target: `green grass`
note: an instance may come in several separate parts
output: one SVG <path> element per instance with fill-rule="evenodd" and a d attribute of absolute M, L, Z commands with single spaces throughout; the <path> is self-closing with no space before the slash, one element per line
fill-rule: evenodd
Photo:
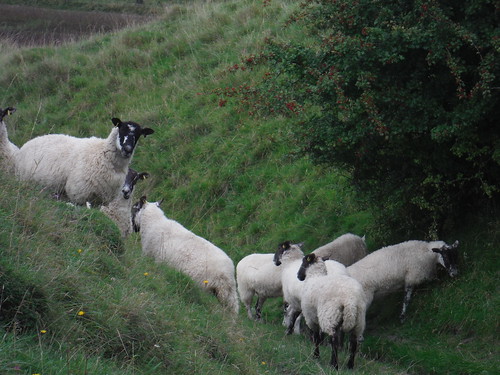
<path fill-rule="evenodd" d="M 258 50 L 265 36 L 290 32 L 300 36 L 300 30 L 281 30 L 281 23 L 297 3 L 293 1 L 274 1 L 267 5 L 260 1 L 246 0 L 175 5 L 156 21 L 61 47 L 21 48 L 0 44 L 0 84 L 3 89 L 0 106 L 15 106 L 19 110 L 6 120 L 11 140 L 18 146 L 35 136 L 51 132 L 105 137 L 111 129 L 111 116 L 133 121 L 155 129 L 154 135 L 140 140 L 131 166 L 152 176 L 137 187 L 136 198 L 146 193 L 151 201 L 163 198 L 165 214 L 224 249 L 235 262 L 252 252 L 271 252 L 283 240 L 305 241 L 306 252 L 348 231 L 367 236 L 370 251 L 391 241 L 389 233 L 380 233 L 369 209 L 355 197 L 346 172 L 314 165 L 308 159 L 298 158 L 289 126 L 293 119 L 252 117 L 229 98 L 223 107 L 213 90 L 249 84 L 265 73 L 261 70 L 229 72 L 228 68 Z M 279 298 L 264 305 L 265 324 L 250 322 L 243 310 L 235 320 L 228 316 L 213 297 L 205 294 L 182 275 L 141 255 L 139 237 L 135 234 L 123 242 L 113 224 L 97 211 L 71 207 L 49 199 L 49 192 L 14 182 L 0 171 L 0 281 L 9 286 L 10 306 L 3 295 L 1 322 L 7 328 L 0 340 L 0 373 L 20 373 L 179 374 L 329 374 L 327 347 L 319 362 L 311 358 L 312 346 L 304 336 L 284 337 Z M 465 256 L 458 279 L 443 278 L 419 289 L 410 307 L 408 320 L 403 326 L 396 322 L 402 298 L 399 294 L 371 309 L 366 336 L 354 374 L 493 374 L 498 367 L 498 293 L 496 283 L 499 267 L 495 254 L 500 225 L 496 218 L 476 213 L 464 226 L 446 234 L 445 241 L 460 240 Z"/>

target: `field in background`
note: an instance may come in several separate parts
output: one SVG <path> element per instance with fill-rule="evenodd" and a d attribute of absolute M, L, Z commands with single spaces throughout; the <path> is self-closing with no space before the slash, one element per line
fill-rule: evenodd
<path fill-rule="evenodd" d="M 149 21 L 152 17 L 133 14 L 128 14 L 105 12 L 90 12 L 70 10 L 60 10 L 27 6 L 0 4 L 0 38 L 20 46 L 55 45 L 72 41 L 76 41 L 94 34 L 104 33 Z"/>

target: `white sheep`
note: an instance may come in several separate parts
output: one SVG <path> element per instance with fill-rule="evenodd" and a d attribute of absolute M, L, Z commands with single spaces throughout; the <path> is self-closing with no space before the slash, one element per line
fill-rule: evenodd
<path fill-rule="evenodd" d="M 117 197 L 123 185 L 134 150 L 141 135 L 146 136 L 153 133 L 152 129 L 142 127 L 138 124 L 130 121 L 124 122 L 117 118 L 112 118 L 114 127 L 106 139 L 93 137 L 89 138 L 78 138 L 61 134 L 52 134 L 37 137 L 25 143 L 16 154 L 15 161 L 15 173 L 22 180 L 33 181 L 55 191 L 57 195 L 65 194 L 71 202 L 82 205 L 89 201 L 92 205 L 104 205 L 108 204 Z"/>
<path fill-rule="evenodd" d="M 274 254 L 250 254 L 239 261 L 236 267 L 236 274 L 238 290 L 240 299 L 246 308 L 248 317 L 251 319 L 261 320 L 262 307 L 265 301 L 269 298 L 280 297 L 284 294 L 282 292 L 281 273 L 282 267 L 276 267 L 273 262 Z M 258 295 L 255 307 L 255 316 L 252 312 L 251 305 L 254 295 Z"/>
<path fill-rule="evenodd" d="M 284 324 L 287 328 L 285 333 L 291 334 L 294 330 L 296 322 L 301 313 L 301 301 L 302 291 L 304 283 L 300 282 L 297 278 L 297 273 L 302 263 L 303 255 L 302 249 L 303 243 L 293 244 L 289 241 L 285 241 L 279 245 L 274 258 L 274 262 L 277 268 L 282 268 L 281 275 L 281 281 L 284 301 L 286 306 L 284 320 Z M 329 260 L 326 262 L 329 274 L 346 274 L 346 267 L 337 261 Z"/>
<path fill-rule="evenodd" d="M 138 173 L 130 167 L 120 194 L 111 202 L 105 206 L 101 206 L 100 210 L 107 216 L 115 222 L 121 232 L 123 239 L 133 232 L 132 216 L 131 212 L 133 203 L 131 197 L 136 183 L 149 177 L 149 173 Z"/>
<path fill-rule="evenodd" d="M 215 294 L 219 301 L 236 314 L 239 310 L 239 303 L 237 293 L 235 275 L 235 268 L 233 262 L 225 252 L 205 239 L 196 235 L 177 222 L 166 217 L 160 207 L 158 202 L 148 202 L 144 196 L 133 206 L 132 215 L 134 230 L 140 232 L 142 248 L 144 254 L 153 256 L 156 261 L 163 262 L 189 276 L 204 289 Z"/>
<path fill-rule="evenodd" d="M 7 128 L 4 119 L 6 116 L 10 115 L 16 111 L 16 109 L 12 107 L 8 107 L 5 109 L 0 109 L 0 160 L 1 166 L 6 172 L 10 172 L 13 168 L 14 159 L 15 155 L 19 150 L 17 146 L 10 142 L 8 135 Z"/>
<path fill-rule="evenodd" d="M 374 297 L 405 288 L 402 310 L 400 316 L 402 322 L 404 319 L 413 289 L 424 281 L 435 279 L 438 265 L 443 266 L 452 278 L 457 275 L 458 247 L 458 240 L 451 246 L 442 241 L 427 242 L 423 241 L 409 241 L 386 247 L 373 252 L 347 268 L 348 274 L 360 282 L 366 294 L 369 307 Z"/>
<path fill-rule="evenodd" d="M 333 241 L 314 250 L 313 252 L 318 256 L 339 262 L 346 266 L 349 266 L 366 256 L 367 252 L 367 247 L 365 241 L 365 237 L 360 237 L 351 233 L 347 233 L 337 238 Z"/>
<path fill-rule="evenodd" d="M 330 274 L 327 270 L 325 263 L 321 258 L 312 253 L 304 257 L 296 278 L 304 282 L 301 301 L 302 313 L 308 326 L 313 331 L 314 356 L 319 358 L 319 346 L 322 340 L 322 333 L 329 334 L 332 353 L 330 364 L 338 370 L 338 359 L 337 355 L 340 342 L 340 331 L 350 334 L 350 340 L 348 368 L 352 370 L 359 343 L 363 341 L 363 334 L 365 329 L 366 303 L 364 291 L 360 283 L 354 279 L 346 275 Z"/>

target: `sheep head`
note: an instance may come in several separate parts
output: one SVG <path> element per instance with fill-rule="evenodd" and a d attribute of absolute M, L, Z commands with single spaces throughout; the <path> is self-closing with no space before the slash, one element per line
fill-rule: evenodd
<path fill-rule="evenodd" d="M 127 158 L 131 157 L 133 153 L 137 143 L 141 135 L 145 137 L 155 132 L 149 128 L 143 128 L 138 124 L 131 121 L 127 121 L 123 122 L 118 118 L 112 118 L 112 123 L 119 129 L 118 133 L 117 142 L 117 148 L 120 150 L 122 157 Z"/>

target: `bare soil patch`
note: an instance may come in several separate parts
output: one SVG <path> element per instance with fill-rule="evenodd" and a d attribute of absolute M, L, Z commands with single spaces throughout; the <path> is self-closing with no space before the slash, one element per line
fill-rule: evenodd
<path fill-rule="evenodd" d="M 11 5 L 0 4 L 0 40 L 6 40 L 19 46 L 29 46 L 53 44 L 57 45 L 67 42 L 79 40 L 97 33 L 105 33 L 132 25 L 146 22 L 152 19 L 152 16 L 145 16 L 119 13 L 60 10 L 27 6 Z"/>

